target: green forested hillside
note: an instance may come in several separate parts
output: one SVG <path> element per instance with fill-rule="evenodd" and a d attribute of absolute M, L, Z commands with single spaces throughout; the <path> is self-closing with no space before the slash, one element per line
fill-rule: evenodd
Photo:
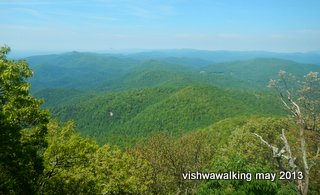
<path fill-rule="evenodd" d="M 199 61 L 202 65 L 196 63 L 194 58 L 188 58 L 178 57 L 152 60 L 151 56 L 145 60 L 136 57 L 130 58 L 119 55 L 107 55 L 87 53 L 72 52 L 58 55 L 39 56 L 31 57 L 27 59 L 34 69 L 35 75 L 31 81 L 35 95 L 45 100 L 44 107 L 48 107 L 52 112 L 52 116 L 64 121 L 75 120 L 77 126 L 82 133 L 96 138 L 99 143 L 114 143 L 122 145 L 130 142 L 134 143 L 139 138 L 155 132 L 171 132 L 175 134 L 205 127 L 217 121 L 231 117 L 245 115 L 279 115 L 284 114 L 277 100 L 267 93 L 267 84 L 270 79 L 277 77 L 279 70 L 285 70 L 300 77 L 310 71 L 320 71 L 319 65 L 302 64 L 286 60 L 270 58 L 259 58 L 243 61 L 228 62 L 209 65 L 207 60 Z M 242 90 L 251 90 L 246 92 Z"/>
<path fill-rule="evenodd" d="M 111 142 L 115 143 L 119 142 L 123 143 L 123 138 L 144 137 L 156 132 L 169 132 L 177 134 L 208 126 L 213 123 L 226 118 L 241 115 L 279 115 L 284 114 L 275 98 L 264 93 L 252 92 L 247 92 L 236 90 L 227 90 L 208 85 L 192 85 L 187 87 L 175 88 L 164 87 L 141 89 L 95 95 L 94 97 L 86 96 L 69 101 L 62 102 L 58 105 L 49 106 L 53 116 L 65 121 L 70 120 L 75 120 L 78 128 L 85 135 L 89 135 L 95 137 L 99 143 Z M 112 112 L 112 117 L 109 113 Z"/>
<path fill-rule="evenodd" d="M 132 59 L 120 58 L 101 54 L 87 53 L 72 52 L 63 54 L 53 55 L 38 56 L 26 58 L 27 61 L 30 65 L 34 72 L 34 76 L 31 80 L 33 86 L 32 90 L 37 90 L 49 88 L 63 88 L 82 89 L 86 90 L 94 88 L 102 82 L 107 80 L 111 80 L 115 78 L 124 71 L 131 68 L 131 66 L 137 63 L 137 61 Z"/>
<path fill-rule="evenodd" d="M 48 88 L 46 89 L 38 90 L 38 91 L 33 93 L 36 97 L 43 98 L 41 99 L 45 100 L 45 104 L 41 106 L 48 107 L 54 107 L 58 105 L 65 104 L 70 101 L 74 101 L 77 98 L 79 98 L 83 96 L 88 96 L 89 94 L 89 92 L 84 92 L 79 90 L 73 89 L 58 88 L 50 89 L 52 88 Z"/>
<path fill-rule="evenodd" d="M 277 75 L 280 70 L 286 71 L 300 78 L 304 75 L 311 71 L 320 72 L 320 66 L 312 64 L 303 64 L 292 61 L 280 59 L 270 58 L 256 58 L 256 59 L 241 61 L 229 62 L 207 66 L 204 70 L 211 74 L 221 74 L 231 76 L 245 82 L 254 83 L 261 86 L 266 86 L 269 80 L 277 78 Z"/>
<path fill-rule="evenodd" d="M 27 58 L 35 74 L 31 80 L 33 92 L 49 88 L 60 88 L 84 90 L 115 91 L 146 87 L 155 87 L 167 83 L 173 83 L 185 86 L 196 83 L 202 83 L 213 84 L 222 87 L 238 89 L 242 89 L 265 90 L 268 81 L 273 78 L 276 78 L 279 70 L 284 70 L 300 77 L 310 71 L 320 71 L 320 65 L 302 64 L 286 60 L 271 58 L 259 58 L 250 60 L 229 62 L 208 65 L 209 61 L 200 61 L 197 65 L 194 58 L 166 58 L 162 60 L 152 60 L 148 59 L 144 61 L 140 59 L 130 58 L 119 55 L 108 55 L 89 53 L 72 52 L 58 55 L 36 56 Z"/>

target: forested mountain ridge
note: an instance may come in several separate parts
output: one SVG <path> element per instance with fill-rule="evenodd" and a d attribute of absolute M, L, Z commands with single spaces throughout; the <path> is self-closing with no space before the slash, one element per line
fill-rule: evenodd
<path fill-rule="evenodd" d="M 60 88 L 89 89 L 99 84 L 103 81 L 112 79 L 116 77 L 124 71 L 131 68 L 130 67 L 138 62 L 136 60 L 113 57 L 107 57 L 101 54 L 87 53 L 72 52 L 58 55 L 48 55 L 25 58 L 35 73 L 35 76 L 31 80 L 33 85 L 33 89 Z"/>
<path fill-rule="evenodd" d="M 289 72 L 297 77 L 301 78 L 309 72 L 312 71 L 320 72 L 320 66 L 312 64 L 303 64 L 288 60 L 272 58 L 255 58 L 255 59 L 240 61 L 215 64 L 206 67 L 202 69 L 209 72 L 208 73 L 229 75 L 243 81 L 252 82 L 262 86 L 267 84 L 270 79 L 274 79 L 279 75 L 277 75 L 280 70 L 283 70 Z"/>
<path fill-rule="evenodd" d="M 168 82 L 180 83 L 186 86 L 195 82 L 212 84 L 223 87 L 242 89 L 265 89 L 269 79 L 276 77 L 278 72 L 282 69 L 298 76 L 301 76 L 311 70 L 316 71 L 320 71 L 320 66 L 309 64 L 302 64 L 287 60 L 271 58 L 260 58 L 242 61 L 209 64 L 207 61 L 200 61 L 197 65 L 194 58 L 175 58 L 175 60 L 170 62 L 165 60 L 157 59 L 156 60 L 148 59 L 144 60 L 116 55 L 109 55 L 89 53 L 72 52 L 58 55 L 32 56 L 26 59 L 30 64 L 34 71 L 34 77 L 30 80 L 32 84 L 32 90 L 36 91 L 49 88 L 62 88 L 90 90 L 104 90 L 108 91 L 121 90 L 125 90 L 133 88 L 150 87 L 158 86 Z"/>
<path fill-rule="evenodd" d="M 167 50 L 157 50 L 140 52 L 136 53 L 128 54 L 126 56 L 141 60 L 152 59 L 159 59 L 164 60 L 168 58 L 186 58 L 184 57 L 190 58 L 199 59 L 205 62 L 209 62 L 220 63 L 235 61 L 249 60 L 255 58 L 273 58 L 284 59 L 301 63 L 316 64 L 320 65 L 320 52 L 308 52 L 302 53 L 304 52 L 286 53 L 275 52 L 261 51 L 226 51 L 222 50 L 214 51 L 205 50 L 187 49 L 175 49 Z"/>
<path fill-rule="evenodd" d="M 53 116 L 58 118 L 63 121 L 71 120 L 75 120 L 78 128 L 83 134 L 95 137 L 99 143 L 111 142 L 115 143 L 124 137 L 144 137 L 152 134 L 155 132 L 169 132 L 177 134 L 208 126 L 213 123 L 226 118 L 241 115 L 282 115 L 284 114 L 275 98 L 264 93 L 258 93 L 223 89 L 208 85 L 201 84 L 178 88 L 162 87 L 129 90 L 122 92 L 118 92 L 84 96 L 76 98 L 70 101 L 61 102 L 57 105 L 52 104 L 48 105 Z"/>
<path fill-rule="evenodd" d="M 255 58 L 248 60 L 219 63 L 213 63 L 205 59 L 199 60 L 174 53 L 157 56 L 157 52 L 153 55 L 138 54 L 120 55 L 72 52 L 57 55 L 35 56 L 27 58 L 36 75 L 31 81 L 33 93 L 38 97 L 45 99 L 45 107 L 51 108 L 52 116 L 64 121 L 75 120 L 78 128 L 82 133 L 97 138 L 99 143 L 111 142 L 116 143 L 135 142 L 133 137 L 139 138 L 159 131 L 173 132 L 173 133 L 190 131 L 199 128 L 203 128 L 225 118 L 241 115 L 281 115 L 285 113 L 279 109 L 280 105 L 275 98 L 267 94 L 267 84 L 269 80 L 277 77 L 279 70 L 284 70 L 301 77 L 311 70 L 320 72 L 320 65 L 302 64 L 287 60 L 271 58 Z M 199 53 L 198 57 L 202 55 L 208 55 L 211 53 Z M 114 116 L 109 116 L 111 111 Z M 198 55 L 191 55 L 192 58 Z M 251 90 L 246 92 L 241 90 Z"/>

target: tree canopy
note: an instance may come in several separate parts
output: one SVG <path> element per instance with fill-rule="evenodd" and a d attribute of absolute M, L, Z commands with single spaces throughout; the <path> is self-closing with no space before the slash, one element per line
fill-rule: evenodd
<path fill-rule="evenodd" d="M 10 51 L 10 47 L 1 47 L 0 52 L 0 139 L 0 192 L 7 193 L 32 194 L 37 190 L 38 184 L 38 180 L 43 170 L 43 152 L 46 146 L 45 136 L 47 131 L 48 113 L 39 108 L 42 101 L 36 99 L 29 94 L 30 84 L 25 80 L 32 76 L 32 72 L 25 61 L 21 60 L 17 61 L 7 59 L 7 55 Z"/>

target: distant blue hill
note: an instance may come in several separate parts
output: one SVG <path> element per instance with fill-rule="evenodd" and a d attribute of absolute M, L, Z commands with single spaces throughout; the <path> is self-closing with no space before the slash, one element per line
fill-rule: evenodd
<path fill-rule="evenodd" d="M 175 49 L 171 50 L 157 50 L 130 54 L 127 56 L 139 59 L 163 59 L 175 57 L 178 58 L 194 58 L 217 63 L 224 62 L 240 60 L 246 60 L 256 58 L 278 58 L 290 60 L 295 61 L 301 63 L 309 63 L 316 64 L 320 65 L 320 52 L 293 53 L 282 53 L 263 51 L 213 51 L 205 50 L 183 49 Z"/>
<path fill-rule="evenodd" d="M 313 63 L 301 63 L 291 60 L 267 57 L 250 58 L 257 54 L 258 57 L 259 52 L 217 52 L 194 50 L 171 50 L 159 51 L 130 54 L 100 54 L 92 53 L 72 52 L 61 54 L 34 56 L 26 58 L 31 67 L 35 72 L 34 76 L 31 80 L 33 90 L 40 90 L 48 88 L 61 88 L 93 90 L 123 90 L 132 88 L 151 87 L 172 83 L 185 86 L 194 83 L 202 83 L 213 84 L 222 87 L 249 89 L 265 88 L 268 81 L 272 78 L 276 78 L 279 70 L 284 70 L 300 77 L 311 71 L 320 72 L 320 66 Z M 314 59 L 305 57 L 306 61 L 311 61 Z M 233 59 L 244 58 L 240 60 Z M 274 54 L 272 53 L 263 53 L 266 54 Z M 189 56 L 183 57 L 188 54 Z"/>

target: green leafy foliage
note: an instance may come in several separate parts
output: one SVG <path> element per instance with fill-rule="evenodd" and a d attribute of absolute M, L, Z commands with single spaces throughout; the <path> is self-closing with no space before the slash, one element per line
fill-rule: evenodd
<path fill-rule="evenodd" d="M 95 142 L 91 140 L 83 138 L 76 134 L 73 128 L 73 124 L 69 122 L 63 126 L 59 126 L 56 122 L 50 122 L 48 130 L 48 147 L 44 153 L 45 163 L 45 173 L 42 182 L 42 187 L 41 192 L 49 194 L 63 194 L 72 192 L 73 193 L 94 193 L 95 179 L 93 172 L 93 168 L 90 162 L 94 155 L 94 153 L 98 148 Z"/>
<path fill-rule="evenodd" d="M 95 172 L 98 178 L 99 190 L 104 194 L 146 194 L 150 191 L 150 187 L 153 183 L 151 166 L 149 164 L 141 155 L 123 152 L 118 149 L 111 150 L 108 146 L 105 145 L 98 150 L 96 154 L 95 162 L 97 166 Z"/>
<path fill-rule="evenodd" d="M 48 132 L 48 147 L 44 154 L 45 162 L 45 172 L 41 181 L 41 193 L 46 194 L 123 194 L 143 194 L 147 192 L 149 186 L 152 182 L 151 177 L 151 168 L 147 162 L 141 156 L 128 153 L 115 148 L 112 149 L 107 145 L 100 147 L 93 140 L 82 137 L 74 131 L 73 123 L 69 122 L 60 126 L 56 121 L 52 121 L 49 125 Z"/>
<path fill-rule="evenodd" d="M 1 47 L 0 52 L 0 193 L 32 194 L 37 191 L 38 185 L 38 180 L 43 171 L 42 152 L 46 145 L 45 137 L 47 130 L 46 125 L 48 121 L 48 113 L 38 108 L 42 102 L 36 99 L 29 94 L 30 85 L 25 80 L 32 76 L 32 72 L 25 61 L 21 60 L 17 61 L 10 60 L 5 56 L 10 52 L 10 48 L 6 47 Z"/>
<path fill-rule="evenodd" d="M 220 179 L 207 181 L 200 186 L 198 190 L 198 194 L 249 194 L 297 194 L 292 188 L 286 186 L 285 184 L 283 188 L 279 180 L 272 181 L 268 180 L 264 180 L 256 179 L 255 176 L 256 173 L 273 173 L 271 168 L 261 164 L 257 163 L 250 163 L 244 156 L 237 154 L 232 155 L 226 158 L 222 156 L 215 158 L 212 166 L 209 170 L 214 173 L 221 173 L 234 172 L 239 173 L 245 175 L 242 180 L 238 178 L 236 179 L 224 180 Z"/>
<path fill-rule="evenodd" d="M 282 70 L 279 73 L 279 80 L 270 80 L 269 86 L 276 89 L 280 99 L 283 105 L 292 116 L 292 121 L 297 126 L 293 130 L 294 137 L 299 140 L 300 144 L 291 140 L 287 141 L 284 129 L 282 133 L 281 138 L 285 147 L 285 151 L 289 156 L 280 156 L 280 159 L 284 157 L 288 158 L 288 163 L 280 163 L 284 166 L 290 167 L 292 171 L 302 170 L 304 175 L 304 179 L 296 181 L 296 186 L 300 194 L 306 194 L 313 193 L 313 189 L 319 189 L 318 181 L 310 178 L 310 176 L 318 175 L 317 167 L 319 167 L 319 157 L 320 148 L 319 143 L 320 131 L 319 127 L 320 121 L 319 117 L 320 95 L 319 91 L 320 87 L 320 79 L 317 72 L 311 72 L 305 76 L 303 81 L 297 80 L 293 75 L 289 74 Z M 290 148 L 298 148 L 298 150 L 293 150 Z"/>
<path fill-rule="evenodd" d="M 149 192 L 156 194 L 165 194 L 188 193 L 195 193 L 199 182 L 195 182 L 182 179 L 182 174 L 188 171 L 194 171 L 202 169 L 210 163 L 213 153 L 213 146 L 207 138 L 206 140 L 207 134 L 203 132 L 192 132 L 184 135 L 178 138 L 176 138 L 168 134 L 158 134 L 151 137 L 146 141 L 135 147 L 133 151 L 141 155 L 150 165 L 152 169 L 152 184 L 150 187 Z"/>
<path fill-rule="evenodd" d="M 239 122 L 240 118 L 236 118 L 230 121 L 226 124 L 235 124 L 228 127 L 225 124 L 225 120 L 214 125 L 211 128 L 203 130 L 215 135 L 220 135 L 219 128 L 224 127 L 231 134 L 227 137 L 227 141 L 216 142 L 220 147 L 216 150 L 216 154 L 212 161 L 212 166 L 206 172 L 223 173 L 231 171 L 251 174 L 251 181 L 241 180 L 210 180 L 203 182 L 199 189 L 199 194 L 283 194 L 297 194 L 292 180 L 287 180 L 283 181 L 279 180 L 279 173 L 283 167 L 279 167 L 277 162 L 272 153 L 253 133 L 262 134 L 268 142 L 275 146 L 280 145 L 279 133 L 280 134 L 282 128 L 293 129 L 294 125 L 287 118 L 257 117 L 251 118 L 241 118 L 243 122 Z M 277 173 L 277 181 L 263 180 L 255 180 L 255 173 Z M 292 134 L 288 137 L 292 140 L 294 137 Z"/>
<path fill-rule="evenodd" d="M 292 128 L 292 124 L 288 119 L 282 118 L 273 118 L 257 118 L 251 119 L 243 126 L 232 132 L 229 139 L 228 146 L 225 150 L 232 151 L 236 150 L 242 154 L 243 154 L 250 160 L 258 162 L 262 164 L 266 164 L 269 159 L 272 159 L 272 151 L 269 151 L 261 141 L 261 140 L 256 137 L 253 133 L 262 134 L 268 142 L 269 140 L 272 145 L 280 146 L 280 139 L 279 135 L 280 135 L 282 129 Z"/>

